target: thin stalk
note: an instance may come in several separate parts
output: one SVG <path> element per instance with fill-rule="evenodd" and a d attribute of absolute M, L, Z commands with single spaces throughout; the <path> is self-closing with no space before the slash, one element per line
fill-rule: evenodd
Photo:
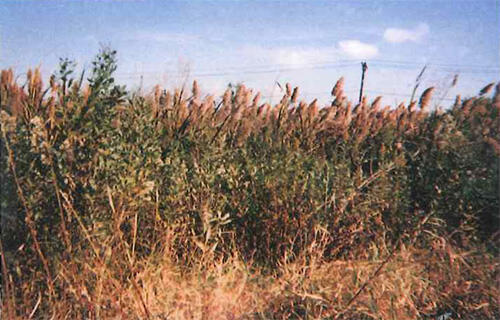
<path fill-rule="evenodd" d="M 420 84 L 421 78 L 423 75 L 426 69 L 427 65 L 424 65 L 424 66 L 419 74 L 416 79 L 414 88 L 411 96 L 410 103 L 413 101 L 417 90 Z"/>

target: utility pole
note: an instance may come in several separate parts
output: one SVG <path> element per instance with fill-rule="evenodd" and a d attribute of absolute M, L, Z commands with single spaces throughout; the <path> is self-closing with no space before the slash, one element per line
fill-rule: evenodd
<path fill-rule="evenodd" d="M 366 62 L 361 62 L 362 70 L 361 84 L 360 89 L 359 103 L 360 105 L 362 100 L 363 94 L 363 88 L 364 84 L 365 72 L 367 71 L 368 67 Z"/>

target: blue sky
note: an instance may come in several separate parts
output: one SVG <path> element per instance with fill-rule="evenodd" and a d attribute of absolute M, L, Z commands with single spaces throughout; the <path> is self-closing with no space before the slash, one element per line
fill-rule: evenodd
<path fill-rule="evenodd" d="M 489 0 L 457 0 L 381 1 L 359 0 L 331 1 L 45 1 L 4 1 L 0 2 L 0 68 L 13 67 L 19 74 L 27 68 L 40 65 L 45 75 L 49 75 L 56 67 L 60 56 L 77 60 L 80 68 L 87 67 L 102 44 L 109 44 L 118 51 L 119 63 L 117 79 L 131 88 L 137 88 L 141 82 L 146 90 L 156 84 L 169 88 L 197 78 L 205 93 L 220 93 L 229 82 L 242 82 L 269 97 L 280 95 L 275 81 L 299 86 L 304 99 L 310 100 L 317 97 L 324 102 L 328 101 L 328 94 L 338 78 L 344 75 L 346 92 L 353 99 L 357 99 L 360 75 L 360 62 L 366 59 L 369 68 L 366 77 L 366 94 L 372 98 L 383 93 L 385 104 L 407 101 L 416 77 L 423 65 L 429 64 L 422 86 L 434 86 L 443 94 L 455 73 L 459 74 L 458 84 L 446 97 L 451 99 L 457 92 L 466 95 L 477 93 L 486 83 L 500 80 L 500 2 Z"/>

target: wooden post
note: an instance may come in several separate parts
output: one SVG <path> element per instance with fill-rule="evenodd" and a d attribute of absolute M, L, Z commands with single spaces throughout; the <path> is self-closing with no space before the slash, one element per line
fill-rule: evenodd
<path fill-rule="evenodd" d="M 361 84 L 360 89 L 359 103 L 360 105 L 362 100 L 363 94 L 363 89 L 364 83 L 365 73 L 368 68 L 366 62 L 361 62 L 362 70 Z"/>

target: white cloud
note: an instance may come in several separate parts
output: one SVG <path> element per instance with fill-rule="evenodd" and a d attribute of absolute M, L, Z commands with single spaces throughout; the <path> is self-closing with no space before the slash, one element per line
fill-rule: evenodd
<path fill-rule="evenodd" d="M 375 57 L 378 53 L 378 49 L 376 46 L 369 44 L 356 40 L 346 40 L 338 42 L 339 48 L 341 52 L 351 58 L 360 59 L 367 59 Z"/>
<path fill-rule="evenodd" d="M 282 47 L 268 48 L 260 46 L 246 46 L 240 49 L 241 55 L 245 56 L 252 61 L 262 65 L 267 64 L 286 67 L 299 67 L 314 64 L 329 63 L 343 59 L 367 59 L 375 57 L 378 53 L 378 47 L 356 40 L 344 40 L 333 46 L 319 47 Z"/>
<path fill-rule="evenodd" d="M 426 35 L 429 33 L 429 26 L 425 23 L 420 23 L 416 28 L 412 29 L 389 28 L 385 30 L 384 35 L 384 39 L 389 42 L 394 43 L 400 43 L 408 41 L 418 42 Z"/>

